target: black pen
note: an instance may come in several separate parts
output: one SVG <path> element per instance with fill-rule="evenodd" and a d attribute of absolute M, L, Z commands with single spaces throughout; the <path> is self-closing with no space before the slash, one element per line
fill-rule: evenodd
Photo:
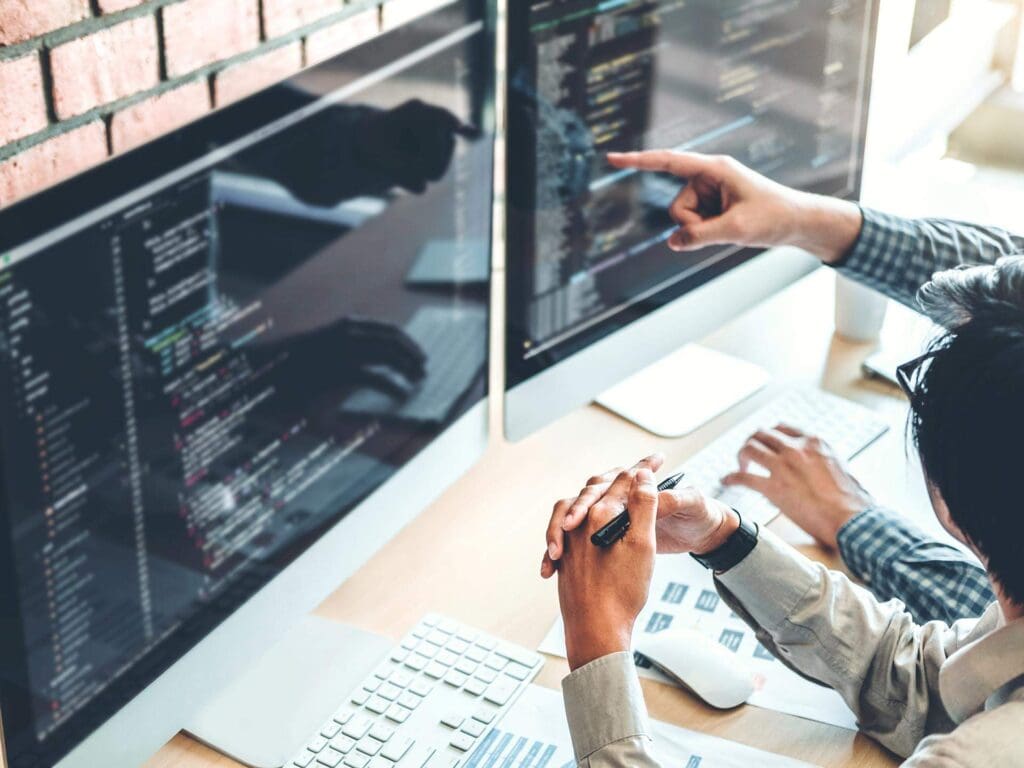
<path fill-rule="evenodd" d="M 626 533 L 630 526 L 629 510 L 625 510 L 618 515 L 592 535 L 591 540 L 593 544 L 602 547 L 608 547 L 621 539 Z M 665 479 L 656 487 L 659 492 L 671 490 L 677 487 L 685 476 L 685 472 L 681 472 Z"/>

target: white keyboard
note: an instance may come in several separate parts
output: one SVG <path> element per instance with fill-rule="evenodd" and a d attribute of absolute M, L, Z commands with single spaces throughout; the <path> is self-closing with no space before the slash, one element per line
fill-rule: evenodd
<path fill-rule="evenodd" d="M 440 616 L 428 615 L 392 650 L 388 656 L 286 766 L 304 768 L 458 768 L 541 669 L 542 657 L 536 653 L 498 640 L 479 631 Z"/>
<path fill-rule="evenodd" d="M 747 519 L 764 525 L 779 514 L 779 510 L 760 494 L 745 488 L 721 486 L 720 480 L 723 476 L 738 469 L 737 454 L 747 440 L 759 429 L 770 428 L 783 423 L 824 439 L 839 457 L 847 461 L 853 458 L 887 431 L 888 425 L 868 409 L 820 390 L 790 390 L 752 414 L 706 447 L 677 470 L 686 472 L 685 484 L 697 487 L 739 511 Z"/>

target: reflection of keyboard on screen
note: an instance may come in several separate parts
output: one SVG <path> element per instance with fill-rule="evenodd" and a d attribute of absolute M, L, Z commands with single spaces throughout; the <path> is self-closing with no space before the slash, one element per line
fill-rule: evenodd
<path fill-rule="evenodd" d="M 486 363 L 488 330 L 486 309 L 479 306 L 461 306 L 456 308 L 446 307 L 427 307 L 419 310 L 404 329 L 417 342 L 427 357 L 425 377 L 403 398 L 368 387 L 358 390 L 347 399 L 341 409 L 346 413 L 387 417 L 419 423 L 438 423 L 446 420 L 460 399 L 480 376 Z"/>
<path fill-rule="evenodd" d="M 759 494 L 745 488 L 721 486 L 720 479 L 737 468 L 737 454 L 748 438 L 759 429 L 770 428 L 783 423 L 824 439 L 842 460 L 851 460 L 888 430 L 888 425 L 865 407 L 818 390 L 789 390 L 745 419 L 702 450 L 681 468 L 686 471 L 686 483 L 696 487 L 738 510 L 745 518 L 764 524 L 779 514 L 779 510 Z"/>

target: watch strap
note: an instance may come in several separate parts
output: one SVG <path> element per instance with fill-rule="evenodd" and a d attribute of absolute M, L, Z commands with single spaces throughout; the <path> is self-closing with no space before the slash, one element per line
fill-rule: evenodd
<path fill-rule="evenodd" d="M 720 547 L 710 552 L 699 555 L 691 553 L 691 557 L 708 569 L 717 572 L 727 571 L 740 563 L 756 546 L 759 536 L 759 529 L 756 523 L 752 523 L 745 521 L 740 513 L 734 509 L 735 513 L 739 519 L 739 527 Z"/>

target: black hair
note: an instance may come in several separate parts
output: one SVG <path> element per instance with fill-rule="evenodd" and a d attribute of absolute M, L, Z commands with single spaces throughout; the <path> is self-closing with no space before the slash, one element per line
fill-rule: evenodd
<path fill-rule="evenodd" d="M 941 494 L 953 521 L 987 560 L 990 575 L 1010 601 L 1024 606 L 1024 289 L 1019 279 L 1024 273 L 1024 257 L 1002 260 L 996 268 L 943 272 L 922 293 L 922 305 L 935 318 L 955 307 L 961 321 L 930 344 L 931 357 L 919 370 L 911 397 L 910 427 L 928 482 Z M 993 294 L 993 286 L 1005 289 Z"/>

